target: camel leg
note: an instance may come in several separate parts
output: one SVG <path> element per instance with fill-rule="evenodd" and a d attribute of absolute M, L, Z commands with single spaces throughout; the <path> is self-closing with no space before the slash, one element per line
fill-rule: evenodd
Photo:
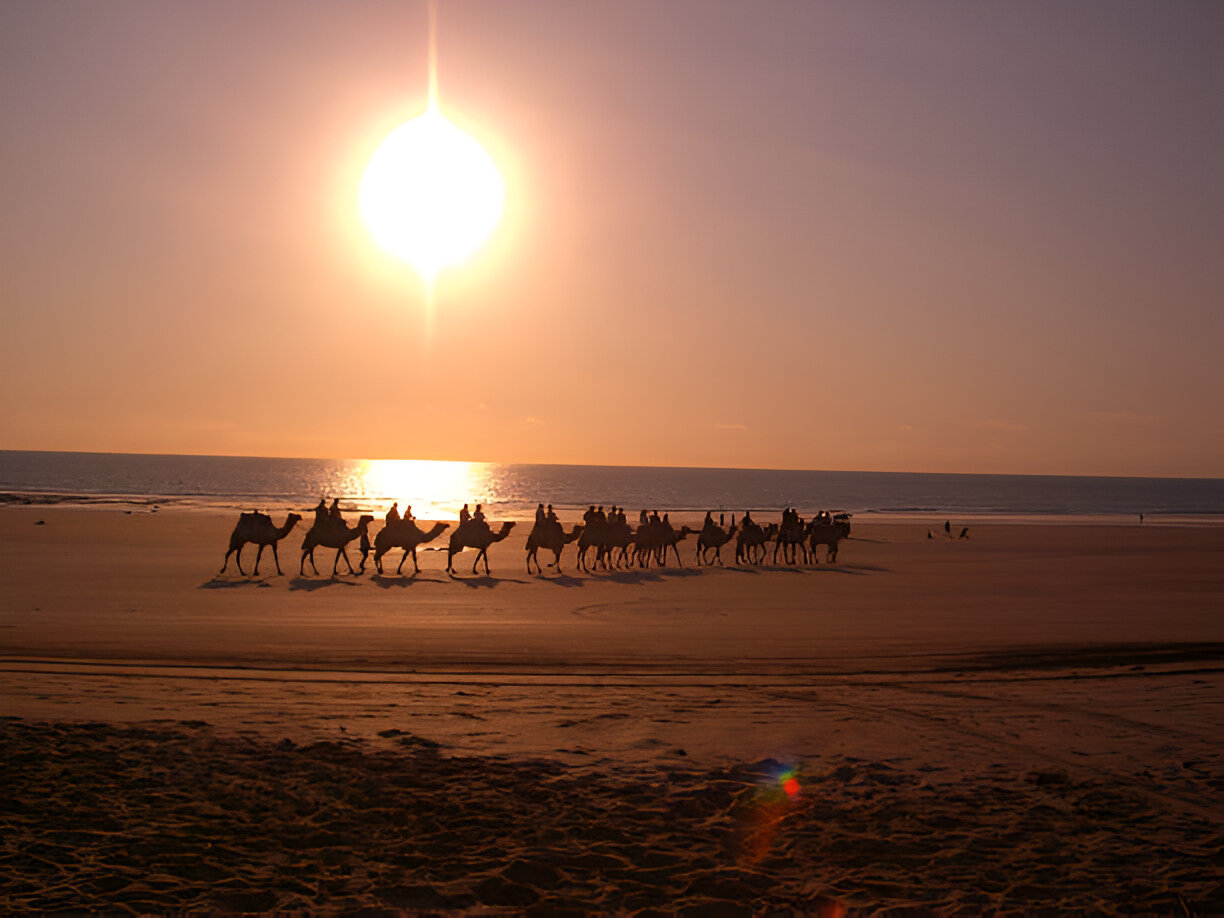
<path fill-rule="evenodd" d="M 529 575 L 531 571 L 532 552 L 528 551 L 526 555 L 526 570 Z M 537 560 L 537 569 L 539 566 Z"/>
<path fill-rule="evenodd" d="M 273 552 L 274 560 L 278 576 L 283 576 L 283 573 L 279 565 L 278 550 L 278 546 L 276 542 L 272 542 L 271 547 Z"/>
<path fill-rule="evenodd" d="M 240 543 L 237 547 L 231 546 L 225 556 L 223 566 L 220 573 L 224 574 L 228 565 L 228 561 L 231 555 L 236 553 L 236 557 L 237 565 L 241 575 L 246 576 L 241 565 L 241 551 L 245 543 Z"/>
<path fill-rule="evenodd" d="M 258 567 L 265 545 L 261 544 L 258 547 L 257 555 L 253 571 L 253 576 L 258 576 Z"/>
<path fill-rule="evenodd" d="M 402 570 L 403 562 L 407 559 L 408 555 L 407 548 L 403 552 L 401 559 L 396 569 L 396 576 L 400 576 Z"/>
<path fill-rule="evenodd" d="M 350 575 L 355 575 L 355 572 L 347 555 L 345 548 L 341 547 L 337 552 L 333 567 L 333 577 L 336 576 L 338 568 L 338 563 L 341 557 L 346 561 L 346 565 L 348 568 Z"/>
<path fill-rule="evenodd" d="M 304 575 L 304 563 L 309 558 L 313 571 L 316 576 L 318 575 L 318 570 L 313 558 L 313 546 L 310 550 L 303 550 L 300 566 L 300 575 Z"/>
<path fill-rule="evenodd" d="M 559 549 L 555 551 L 555 567 L 558 573 L 561 574 L 560 560 L 561 554 L 561 550 Z M 538 567 L 538 561 L 537 564 Z"/>

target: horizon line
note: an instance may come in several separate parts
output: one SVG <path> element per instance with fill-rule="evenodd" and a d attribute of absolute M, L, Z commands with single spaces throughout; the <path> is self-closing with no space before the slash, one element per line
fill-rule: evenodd
<path fill-rule="evenodd" d="M 1052 478 L 1100 478 L 1146 480 L 1221 481 L 1224 476 L 1103 474 L 1065 473 L 938 471 L 761 467 L 682 465 L 647 465 L 631 463 L 525 462 L 397 456 L 366 457 L 277 456 L 212 453 L 136 452 L 107 450 L 20 449 L 0 448 L 0 453 L 46 453 L 80 455 L 147 456 L 216 459 L 258 459 L 300 461 L 331 462 L 417 461 L 432 462 L 458 462 L 481 465 L 506 466 L 547 466 L 589 468 L 658 469 L 714 471 L 782 472 L 850 474 L 1007 477 Z"/>

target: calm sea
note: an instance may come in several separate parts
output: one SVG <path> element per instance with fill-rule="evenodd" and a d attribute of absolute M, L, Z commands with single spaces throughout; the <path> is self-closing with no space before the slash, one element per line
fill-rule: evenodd
<path fill-rule="evenodd" d="M 1224 479 L 1176 479 L 987 475 L 552 465 L 509 465 L 418 460 L 334 460 L 12 451 L 0 451 L 0 492 L 65 496 L 89 504 L 131 499 L 183 506 L 300 509 L 313 506 L 321 496 L 339 496 L 347 508 L 382 512 L 395 500 L 421 518 L 452 518 L 464 502 L 481 502 L 493 518 L 530 518 L 537 502 L 552 503 L 560 511 L 576 510 L 592 503 L 669 511 L 676 520 L 711 510 L 768 512 L 794 505 L 804 516 L 822 508 L 859 514 L 957 516 L 1083 516 L 1224 518 Z"/>

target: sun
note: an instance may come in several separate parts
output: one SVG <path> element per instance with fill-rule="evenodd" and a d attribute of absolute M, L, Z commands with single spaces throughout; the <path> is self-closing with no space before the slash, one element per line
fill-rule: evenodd
<path fill-rule="evenodd" d="M 489 238 L 501 219 L 505 198 L 505 186 L 495 163 L 481 145 L 431 106 L 426 112 L 393 130 L 373 154 L 364 172 L 358 192 L 361 216 L 379 247 L 413 266 L 430 284 L 441 270 L 465 261 Z"/>

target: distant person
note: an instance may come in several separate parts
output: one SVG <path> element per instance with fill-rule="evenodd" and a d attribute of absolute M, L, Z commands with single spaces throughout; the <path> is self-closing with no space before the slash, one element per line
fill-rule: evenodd
<path fill-rule="evenodd" d="M 725 523 L 725 516 L 723 512 L 720 512 L 719 523 L 719 528 L 724 527 Z"/>
<path fill-rule="evenodd" d="M 744 515 L 742 525 L 742 527 L 746 529 L 749 528 L 755 524 L 750 515 L 750 510 L 746 510 Z"/>
<path fill-rule="evenodd" d="M 385 518 L 385 522 L 388 527 L 399 522 L 401 518 L 398 509 L 398 503 L 394 502 L 392 506 L 388 511 Z"/>
<path fill-rule="evenodd" d="M 472 516 L 472 520 L 479 525 L 487 528 L 487 524 L 481 504 L 477 504 L 474 512 Z"/>
<path fill-rule="evenodd" d="M 342 514 L 339 505 L 339 499 L 338 497 L 333 500 L 333 502 L 329 510 L 329 517 L 334 520 L 338 520 L 342 518 Z"/>
<path fill-rule="evenodd" d="M 551 503 L 547 505 L 546 518 L 550 523 L 559 524 L 559 521 Z"/>
<path fill-rule="evenodd" d="M 314 509 L 316 525 L 323 523 L 327 516 L 327 505 L 324 497 L 321 497 L 319 502 Z"/>
<path fill-rule="evenodd" d="M 466 524 L 471 521 L 472 517 L 466 502 L 462 507 L 459 514 L 459 526 L 462 527 Z"/>
<path fill-rule="evenodd" d="M 969 531 L 968 527 L 964 527 L 961 531 L 959 537 L 960 539 L 964 539 L 968 538 L 968 531 Z"/>
<path fill-rule="evenodd" d="M 648 515 L 646 509 L 643 508 L 640 512 L 639 521 L 639 526 L 646 526 L 648 523 Z"/>
<path fill-rule="evenodd" d="M 408 505 L 403 515 L 403 520 L 408 521 L 415 521 L 415 518 L 412 512 L 412 506 Z"/>
<path fill-rule="evenodd" d="M 595 505 L 589 505 L 588 510 L 583 515 L 583 522 L 589 526 L 594 518 L 595 514 Z"/>
<path fill-rule="evenodd" d="M 712 511 L 707 511 L 703 523 L 703 529 L 708 529 L 713 527 Z"/>
<path fill-rule="evenodd" d="M 547 520 L 543 502 L 538 504 L 535 514 L 535 521 L 536 525 L 540 525 L 546 522 Z"/>
<path fill-rule="evenodd" d="M 1140 524 L 1143 524 L 1144 520 L 1144 515 L 1141 511 L 1141 513 L 1139 513 L 1139 520 Z"/>
<path fill-rule="evenodd" d="M 951 530 L 950 521 L 945 521 L 944 528 L 946 534 L 951 538 Z"/>

